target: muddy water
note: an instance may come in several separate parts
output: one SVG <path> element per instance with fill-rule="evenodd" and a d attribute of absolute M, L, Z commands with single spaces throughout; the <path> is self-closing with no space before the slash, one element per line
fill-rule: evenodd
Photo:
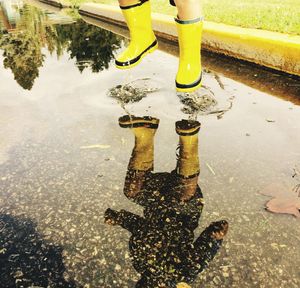
<path fill-rule="evenodd" d="M 129 73 L 115 69 L 113 65 L 113 56 L 122 45 L 122 38 L 78 20 L 76 23 L 59 25 L 59 16 L 27 6 L 20 12 L 27 19 L 38 16 L 42 21 L 36 30 L 24 20 L 16 30 L 1 34 L 0 81 L 0 144 L 1 150 L 0 182 L 0 246 L 1 280 L 0 287 L 27 287 L 34 285 L 44 287 L 134 287 L 140 276 L 133 267 L 128 246 L 130 233 L 120 227 L 104 224 L 104 213 L 107 208 L 118 210 L 124 209 L 142 216 L 142 207 L 127 199 L 123 194 L 124 180 L 134 141 L 132 130 L 119 128 L 118 117 L 127 114 L 142 116 L 148 115 L 161 120 L 155 136 L 154 172 L 170 172 L 175 168 L 178 137 L 175 131 L 175 121 L 190 117 L 174 90 L 174 78 L 177 67 L 177 57 L 158 50 Z M 295 101 L 291 102 L 282 97 L 275 97 L 272 90 L 263 92 L 218 73 L 210 70 L 205 72 L 203 82 L 208 91 L 212 91 L 218 102 L 215 111 L 226 110 L 225 113 L 199 113 L 198 118 L 202 125 L 199 135 L 199 148 L 201 173 L 199 179 L 205 203 L 195 236 L 199 234 L 210 222 L 225 219 L 229 222 L 229 231 L 216 256 L 190 286 L 198 287 L 299 287 L 300 221 L 291 215 L 275 214 L 265 211 L 264 205 L 269 198 L 258 193 L 270 183 L 282 183 L 285 187 L 294 186 L 300 182 L 300 175 L 295 175 L 300 168 L 300 108 Z M 121 101 L 109 95 L 110 88 L 138 80 L 139 86 L 150 88 L 150 92 L 134 101 Z M 2 24 L 1 31 L 7 31 L 7 27 Z M 20 49 L 14 45 L 18 39 Z M 281 84 L 285 76 L 280 76 Z"/>

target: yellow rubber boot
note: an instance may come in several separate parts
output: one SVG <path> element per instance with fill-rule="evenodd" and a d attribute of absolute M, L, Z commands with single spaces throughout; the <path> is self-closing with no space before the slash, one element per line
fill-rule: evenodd
<path fill-rule="evenodd" d="M 201 60 L 201 40 L 202 36 L 203 22 L 202 18 L 198 18 L 193 20 L 183 20 L 175 19 L 178 33 L 178 38 L 180 53 L 179 62 L 179 66 L 176 78 L 176 90 L 180 92 L 191 92 L 195 90 L 201 86 L 202 75 Z"/>
<path fill-rule="evenodd" d="M 151 11 L 150 2 L 147 0 L 133 5 L 127 6 L 120 6 L 130 32 L 130 43 L 126 50 L 117 57 L 115 61 L 116 67 L 122 69 L 126 69 L 131 68 L 135 66 L 141 61 L 144 56 L 158 48 L 157 40 L 152 29 L 151 16 Z"/>

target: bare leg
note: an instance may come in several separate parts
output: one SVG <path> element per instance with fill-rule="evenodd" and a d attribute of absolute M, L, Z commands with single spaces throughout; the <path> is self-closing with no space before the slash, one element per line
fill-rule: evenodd
<path fill-rule="evenodd" d="M 120 0 L 118 1 L 120 6 L 128 6 L 136 4 L 140 2 L 139 0 Z"/>
<path fill-rule="evenodd" d="M 178 18 L 181 20 L 190 20 L 198 18 L 202 16 L 201 4 L 201 0 L 175 0 L 176 5 L 178 13 Z"/>

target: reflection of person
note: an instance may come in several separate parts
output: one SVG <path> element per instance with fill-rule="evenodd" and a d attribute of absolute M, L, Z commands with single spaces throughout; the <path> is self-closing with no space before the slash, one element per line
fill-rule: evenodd
<path fill-rule="evenodd" d="M 176 169 L 170 173 L 153 173 L 154 163 L 154 136 L 159 124 L 159 119 L 148 117 L 134 117 L 124 116 L 119 119 L 120 127 L 131 128 L 135 136 L 135 143 L 129 163 L 124 188 L 125 196 L 144 207 L 144 218 L 124 210 L 118 211 L 107 209 L 105 213 L 105 220 L 108 224 L 121 226 L 132 233 L 129 244 L 130 253 L 132 258 L 134 268 L 142 275 L 135 287 L 187 287 L 179 285 L 192 282 L 200 272 L 204 270 L 208 263 L 216 254 L 228 229 L 228 225 L 226 221 L 215 222 L 209 225 L 194 242 L 194 232 L 197 226 L 203 206 L 203 198 L 201 190 L 197 183 L 199 172 L 198 143 L 198 132 L 201 124 L 197 121 L 188 121 L 184 120 L 176 122 L 176 131 L 179 136 L 179 152 Z"/>
<path fill-rule="evenodd" d="M 190 92 L 196 90 L 201 84 L 202 73 L 201 72 L 201 59 L 200 54 L 202 29 L 203 23 L 201 13 L 200 0 L 175 0 L 170 0 L 170 4 L 177 7 L 178 14 L 175 20 L 177 28 L 180 53 L 179 62 L 179 66 L 176 78 L 176 90 L 182 92 Z M 126 50 L 116 58 L 116 66 L 121 69 L 131 68 L 138 64 L 145 55 L 155 50 L 158 46 L 156 38 L 152 29 L 151 18 L 150 4 L 149 0 L 119 0 L 120 7 L 124 16 L 130 32 L 130 43 Z"/>

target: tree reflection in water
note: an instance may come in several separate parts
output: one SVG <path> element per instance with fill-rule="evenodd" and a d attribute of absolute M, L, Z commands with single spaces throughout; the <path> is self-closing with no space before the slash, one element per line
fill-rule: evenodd
<path fill-rule="evenodd" d="M 25 5 L 20 11 L 20 18 L 16 25 L 16 29 L 10 33 L 4 30 L 0 34 L 0 49 L 3 49 L 4 65 L 6 69 L 11 69 L 18 84 L 25 89 L 31 90 L 35 80 L 39 75 L 39 68 L 43 66 L 45 56 L 42 52 L 42 48 L 46 48 L 51 54 L 56 53 L 58 59 L 66 51 L 69 53 L 71 58 L 75 58 L 78 69 L 82 72 L 85 68 L 89 68 L 96 73 L 108 68 L 110 62 L 113 58 L 113 51 L 120 47 L 121 40 L 116 35 L 112 33 L 86 23 L 81 19 L 73 24 L 66 23 L 58 24 L 53 24 L 53 22 L 60 22 L 50 20 L 52 14 L 47 13 L 31 6 Z"/>
<path fill-rule="evenodd" d="M 62 43 L 68 43 L 67 50 L 70 54 L 71 58 L 75 58 L 78 68 L 81 72 L 87 67 L 91 68 L 92 72 L 99 72 L 105 69 L 108 69 L 110 61 L 113 59 L 113 51 L 120 48 L 120 39 L 114 34 L 109 31 L 103 30 L 95 26 L 87 24 L 82 20 L 78 20 L 74 25 L 62 25 L 56 27 L 58 37 Z"/>

